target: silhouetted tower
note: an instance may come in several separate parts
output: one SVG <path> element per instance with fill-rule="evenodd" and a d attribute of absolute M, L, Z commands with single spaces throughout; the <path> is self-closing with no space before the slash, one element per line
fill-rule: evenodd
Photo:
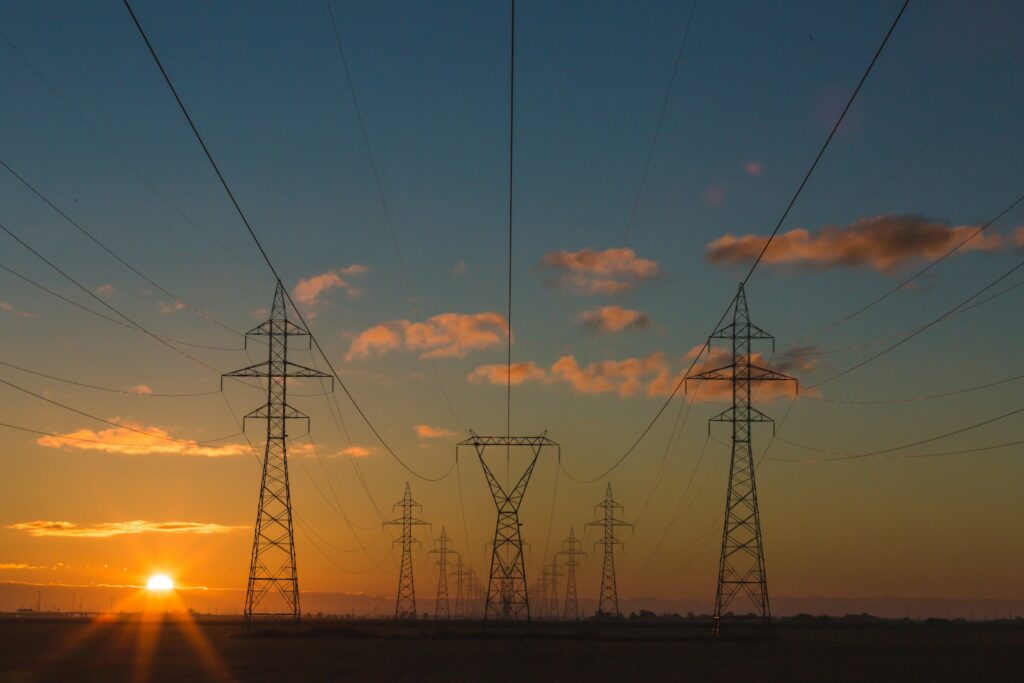
<path fill-rule="evenodd" d="M 402 544 L 402 555 L 395 614 L 395 619 L 417 619 L 412 559 L 412 544 L 420 542 L 413 537 L 412 530 L 414 526 L 428 525 L 430 524 L 413 516 L 413 508 L 423 508 L 412 499 L 410 486 L 407 481 L 403 499 L 393 504 L 393 509 L 401 509 L 401 516 L 393 520 L 386 521 L 385 525 L 401 527 L 401 536 L 393 542 Z"/>
<path fill-rule="evenodd" d="M 736 597 L 741 594 L 746 596 L 758 616 L 769 622 L 771 617 L 751 443 L 751 424 L 774 421 L 751 405 L 752 384 L 764 381 L 797 381 L 792 377 L 752 363 L 751 344 L 753 340 L 772 340 L 774 349 L 774 337 L 750 322 L 744 287 L 742 283 L 733 302 L 732 321 L 721 326 L 709 337 L 709 350 L 713 339 L 727 340 L 732 342 L 732 360 L 729 364 L 694 375 L 687 379 L 732 382 L 732 406 L 710 420 L 732 424 L 732 448 L 722 543 L 713 622 L 714 633 L 718 635 L 721 618 Z"/>
<path fill-rule="evenodd" d="M 536 603 L 537 607 L 534 616 L 539 619 L 546 619 L 549 615 L 549 605 L 548 590 L 550 586 L 550 581 L 549 566 L 545 563 L 535 585 L 537 598 Z"/>
<path fill-rule="evenodd" d="M 550 582 L 546 591 L 548 596 L 547 617 L 553 620 L 558 620 L 560 612 L 558 595 L 559 577 L 558 555 L 556 553 L 551 562 L 550 569 L 548 574 Z"/>
<path fill-rule="evenodd" d="M 491 553 L 491 565 L 484 607 L 484 619 L 531 619 L 526 579 L 519 510 L 525 492 L 538 458 L 543 448 L 550 447 L 559 448 L 558 444 L 549 439 L 543 433 L 539 436 L 479 436 L 471 431 L 471 437 L 459 443 L 456 448 L 456 458 L 460 447 L 472 446 L 477 454 L 492 494 L 498 515 Z M 486 448 L 495 446 L 502 447 L 509 453 L 513 447 L 528 447 L 532 455 L 526 468 L 510 491 L 505 491 L 485 459 L 484 455 Z M 506 463 L 510 469 L 511 458 Z"/>
<path fill-rule="evenodd" d="M 461 555 L 457 555 L 455 567 L 456 591 L 454 618 L 458 619 L 462 619 L 466 617 L 466 583 L 467 573 Z"/>
<path fill-rule="evenodd" d="M 597 615 L 616 618 L 621 617 L 617 595 L 616 576 L 614 558 L 614 549 L 616 545 L 623 545 L 615 536 L 615 529 L 621 527 L 632 527 L 632 524 L 623 521 L 617 517 L 617 513 L 623 509 L 620 503 L 615 502 L 612 496 L 611 484 L 607 484 L 605 500 L 595 506 L 595 510 L 601 510 L 601 518 L 597 520 L 587 523 L 587 526 L 597 526 L 603 529 L 603 538 L 595 543 L 604 546 L 602 575 Z"/>
<path fill-rule="evenodd" d="M 450 548 L 450 540 L 443 525 L 441 535 L 435 542 L 435 548 L 429 552 L 438 555 L 439 576 L 435 604 L 435 619 L 451 619 L 452 615 L 450 610 L 447 573 L 448 557 L 450 553 L 458 554 Z M 461 586 L 457 586 L 457 592 L 461 593 Z"/>
<path fill-rule="evenodd" d="M 264 405 L 247 414 L 243 420 L 255 419 L 266 420 L 266 440 L 259 500 L 244 611 L 244 622 L 247 628 L 254 619 L 271 618 L 288 619 L 298 623 L 301 618 L 287 458 L 287 424 L 289 420 L 309 418 L 287 403 L 287 379 L 291 377 L 331 379 L 333 387 L 333 376 L 295 363 L 288 359 L 289 337 L 309 337 L 306 329 L 288 319 L 284 287 L 278 280 L 269 319 L 246 334 L 246 346 L 249 336 L 267 337 L 268 360 L 224 375 L 228 377 L 261 378 L 267 381 L 267 400 Z"/>
<path fill-rule="evenodd" d="M 580 566 L 576 556 L 587 554 L 579 548 L 580 543 L 575 536 L 574 529 L 571 527 L 569 537 L 563 542 L 564 548 L 558 554 L 566 556 L 566 575 L 567 579 L 564 609 L 563 615 L 565 620 L 579 620 L 579 610 L 576 581 L 576 569 Z"/>

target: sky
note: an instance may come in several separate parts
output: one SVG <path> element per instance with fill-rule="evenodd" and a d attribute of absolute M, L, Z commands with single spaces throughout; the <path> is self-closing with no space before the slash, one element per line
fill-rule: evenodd
<path fill-rule="evenodd" d="M 600 572 L 596 532 L 584 530 L 609 482 L 632 529 L 616 561 L 623 609 L 642 604 L 711 606 L 728 469 L 727 427 L 705 423 L 728 398 L 711 391 L 673 400 L 639 445 L 609 475 L 587 484 L 619 460 L 666 401 L 778 221 L 899 9 L 899 3 L 697 3 L 674 82 L 671 78 L 691 3 L 549 3 L 517 2 L 512 275 L 512 432 L 549 435 L 562 453 L 541 455 L 521 510 L 531 578 L 574 527 L 589 554 L 578 574 L 581 596 L 596 597 Z M 508 7 L 502 3 L 340 3 L 333 6 L 385 204 L 380 197 L 324 2 L 166 3 L 138 0 L 135 10 L 257 235 L 348 390 L 402 460 L 434 482 L 417 479 L 392 458 L 342 393 L 336 415 L 319 385 L 303 380 L 290 385 L 312 427 L 292 425 L 290 460 L 300 586 L 311 595 L 365 595 L 385 603 L 395 594 L 398 550 L 382 526 L 409 480 L 424 520 L 415 566 L 421 601 L 435 592 L 435 556 L 426 553 L 443 528 L 478 575 L 484 575 L 495 513 L 476 454 L 461 452 L 454 472 L 455 443 L 469 435 L 505 432 L 508 242 Z M 169 573 L 180 586 L 219 592 L 221 611 L 240 611 L 258 492 L 262 429 L 249 422 L 255 457 L 234 418 L 259 406 L 261 393 L 218 376 L 257 361 L 265 348 L 240 336 L 266 318 L 276 284 L 190 131 L 121 2 L 8 2 L 0 6 L 1 161 L 135 269 L 126 268 L 0 167 L 0 223 L 84 286 L 88 295 L 4 233 L 0 240 L 0 448 L 8 474 L 0 479 L 0 577 L 0 609 L 24 606 L 28 586 L 65 600 L 69 586 L 103 604 L 108 586 L 140 586 L 155 572 Z M 1016 341 L 1023 331 L 1016 289 L 936 324 L 874 360 L 870 357 L 986 286 L 1022 259 L 1024 210 L 1016 208 L 914 282 L 852 320 L 846 318 L 937 258 L 1012 204 L 1024 178 L 1020 37 L 1024 8 L 1013 2 L 912 3 L 747 288 L 752 320 L 777 338 L 762 358 L 801 380 L 800 396 L 764 391 L 756 404 L 778 422 L 754 431 L 770 594 L 840 611 L 876 599 L 1019 602 L 1024 562 L 1022 503 L 1020 445 L 953 454 L 1020 440 Z M 105 301 L 177 348 L 82 310 L 65 299 L 114 317 Z M 926 440 L 999 417 L 961 434 L 869 457 L 826 461 Z M 1022 281 L 1014 272 L 984 296 Z M 316 363 L 300 344 L 292 358 Z"/>

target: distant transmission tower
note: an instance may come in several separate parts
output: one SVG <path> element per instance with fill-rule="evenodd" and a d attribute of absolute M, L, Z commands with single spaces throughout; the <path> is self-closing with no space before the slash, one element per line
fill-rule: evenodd
<path fill-rule="evenodd" d="M 714 633 L 719 634 L 721 618 L 735 598 L 741 594 L 748 598 L 758 616 L 770 623 L 771 616 L 751 443 L 751 423 L 774 421 L 750 404 L 753 382 L 770 381 L 797 381 L 792 377 L 752 363 L 751 342 L 755 340 L 773 340 L 772 336 L 750 322 L 744 287 L 741 283 L 734 302 L 732 320 L 711 334 L 711 338 L 732 341 L 732 363 L 697 374 L 687 379 L 732 382 L 732 406 L 710 420 L 721 422 L 730 422 L 732 426 L 732 450 L 713 624 Z"/>
<path fill-rule="evenodd" d="M 310 418 L 287 403 L 287 379 L 291 377 L 314 378 L 330 378 L 333 386 L 333 376 L 288 361 L 288 337 L 308 337 L 309 331 L 288 319 L 283 284 L 278 280 L 269 319 L 246 334 L 246 342 L 250 336 L 267 336 L 268 360 L 224 375 L 228 376 L 267 379 L 267 403 L 246 415 L 244 420 L 257 419 L 266 420 L 266 442 L 262 470 L 261 485 L 244 611 L 244 623 L 248 628 L 255 619 L 287 619 L 298 623 L 301 617 L 287 458 L 287 420 Z"/>
<path fill-rule="evenodd" d="M 460 554 L 456 559 L 455 571 L 456 587 L 455 609 L 454 618 L 458 619 L 462 619 L 466 618 L 466 585 L 467 573 Z"/>
<path fill-rule="evenodd" d="M 597 615 L 607 617 L 617 618 L 621 617 L 618 603 L 614 554 L 615 545 L 623 545 L 615 536 L 615 529 L 619 527 L 632 527 L 632 524 L 625 522 L 618 518 L 616 513 L 622 510 L 621 504 L 615 502 L 612 496 L 611 483 L 607 485 L 605 499 L 594 508 L 603 512 L 600 519 L 587 523 L 587 526 L 600 526 L 603 530 L 603 537 L 594 544 L 600 544 L 604 546 L 603 565 L 599 601 Z"/>
<path fill-rule="evenodd" d="M 545 563 L 536 583 L 536 606 L 534 616 L 539 619 L 546 619 L 549 615 L 549 603 L 548 592 L 550 585 L 550 574 L 549 566 Z"/>
<path fill-rule="evenodd" d="M 587 554 L 579 548 L 580 543 L 575 536 L 574 529 L 570 528 L 569 538 L 563 541 L 564 549 L 557 554 L 566 556 L 566 575 L 567 579 L 566 592 L 563 615 L 565 620 L 579 620 L 579 610 L 576 581 L 576 569 L 580 566 L 576 556 Z"/>
<path fill-rule="evenodd" d="M 550 583 L 546 590 L 548 597 L 548 605 L 546 610 L 548 618 L 558 621 L 560 612 L 559 608 L 558 589 L 560 572 L 559 574 L 558 556 L 557 552 L 551 562 L 549 573 L 549 579 Z"/>
<path fill-rule="evenodd" d="M 417 619 L 417 614 L 412 559 L 412 544 L 420 542 L 413 537 L 412 530 L 414 526 L 429 525 L 429 523 L 413 517 L 413 508 L 423 508 L 412 499 L 410 486 L 407 481 L 403 498 L 392 506 L 401 510 L 401 516 L 393 520 L 385 521 L 386 525 L 401 527 L 401 536 L 393 542 L 402 544 L 402 555 L 395 614 L 395 619 Z"/>
<path fill-rule="evenodd" d="M 447 573 L 448 557 L 450 553 L 458 554 L 450 548 L 450 540 L 443 525 L 441 535 L 435 542 L 435 548 L 429 552 L 438 555 L 439 576 L 435 604 L 435 619 L 451 619 L 452 615 L 450 610 Z M 461 593 L 461 585 L 457 585 L 457 595 Z M 456 581 L 462 581 L 459 576 Z"/>
<path fill-rule="evenodd" d="M 538 458 L 543 448 L 550 447 L 559 448 L 558 444 L 544 436 L 480 436 L 471 432 L 471 437 L 459 443 L 456 448 L 456 458 L 460 447 L 472 446 L 476 452 L 490 488 L 498 514 L 492 551 L 490 572 L 484 608 L 484 619 L 530 619 L 530 611 L 526 580 L 519 510 L 525 492 Z M 513 447 L 528 447 L 532 453 L 532 457 L 524 471 L 509 492 L 500 483 L 484 457 L 485 449 L 496 446 L 505 447 L 507 453 Z"/>

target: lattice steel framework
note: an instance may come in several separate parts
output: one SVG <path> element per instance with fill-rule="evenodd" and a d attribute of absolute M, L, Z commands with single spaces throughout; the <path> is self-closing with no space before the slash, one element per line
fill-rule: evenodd
<path fill-rule="evenodd" d="M 596 526 L 602 528 L 602 538 L 594 545 L 603 545 L 603 554 L 602 577 L 601 582 L 597 616 L 604 617 L 621 618 L 617 593 L 617 589 L 614 554 L 614 549 L 616 545 L 622 546 L 622 542 L 615 536 L 615 529 L 622 527 L 630 527 L 634 526 L 618 518 L 617 513 L 623 510 L 623 506 L 615 501 L 612 496 L 611 483 L 607 485 L 605 499 L 594 508 L 600 511 L 600 519 L 587 523 L 587 526 Z"/>
<path fill-rule="evenodd" d="M 435 548 L 430 551 L 431 554 L 438 554 L 439 575 L 435 601 L 435 619 L 452 619 L 450 606 L 447 574 L 448 554 L 459 554 L 450 547 L 451 542 L 446 533 L 445 527 L 442 526 L 441 536 L 435 541 Z M 458 612 L 458 602 L 461 597 L 461 558 L 457 567 L 457 592 L 456 617 Z"/>
<path fill-rule="evenodd" d="M 560 568 L 558 564 L 558 557 L 557 552 L 553 557 L 550 565 L 550 569 L 548 573 L 549 583 L 546 589 L 548 600 L 548 604 L 546 608 L 546 613 L 548 618 L 554 620 L 558 620 L 560 615 L 558 591 L 560 572 Z"/>
<path fill-rule="evenodd" d="M 467 595 L 466 586 L 467 573 L 461 555 L 457 555 L 455 565 L 456 594 L 455 603 L 454 618 L 458 619 L 462 619 L 466 618 L 466 599 Z"/>
<path fill-rule="evenodd" d="M 498 513 L 491 555 L 491 565 L 484 606 L 484 620 L 495 618 L 506 620 L 530 619 L 530 613 L 519 511 L 528 484 L 541 452 L 546 446 L 560 450 L 560 445 L 544 436 L 481 436 L 471 432 L 471 437 L 456 445 L 456 458 L 461 447 L 471 447 L 475 450 L 487 480 Z M 485 452 L 488 447 L 529 448 L 532 455 L 527 466 L 510 491 L 505 490 L 486 461 Z"/>
<path fill-rule="evenodd" d="M 291 377 L 331 379 L 333 385 L 332 376 L 290 361 L 288 355 L 290 337 L 309 337 L 306 329 L 288 319 L 283 284 L 278 280 L 269 319 L 246 334 L 246 346 L 249 336 L 267 337 L 268 360 L 224 375 L 224 377 L 265 379 L 267 386 L 267 403 L 244 416 L 245 425 L 251 419 L 266 420 L 266 442 L 262 468 L 261 484 L 244 610 L 244 623 L 248 628 L 255 619 L 283 619 L 299 623 L 301 616 L 287 457 L 287 424 L 289 420 L 306 419 L 310 418 L 287 403 L 287 379 Z"/>
<path fill-rule="evenodd" d="M 563 542 L 564 548 L 557 554 L 566 556 L 566 592 L 563 615 L 565 620 L 580 620 L 576 580 L 576 569 L 580 566 L 577 557 L 581 555 L 586 556 L 587 553 L 580 549 L 580 542 L 575 538 L 574 528 L 570 528 L 569 537 Z"/>
<path fill-rule="evenodd" d="M 751 323 L 744 287 L 741 283 L 733 304 L 732 321 L 723 325 L 710 336 L 709 345 L 715 339 L 732 341 L 732 363 L 699 373 L 687 379 L 732 382 L 732 406 L 711 419 L 712 422 L 729 422 L 732 426 L 732 450 L 713 624 L 714 633 L 718 634 L 722 617 L 738 595 L 744 595 L 760 618 L 770 623 L 771 615 L 751 442 L 751 424 L 756 423 L 773 423 L 772 419 L 751 405 L 752 387 L 755 382 L 774 381 L 797 381 L 792 377 L 752 363 L 751 344 L 756 340 L 772 340 L 774 349 L 774 338 L 764 330 Z"/>
<path fill-rule="evenodd" d="M 429 523 L 413 516 L 413 509 L 423 507 L 412 499 L 410 484 L 406 482 L 403 498 L 399 501 L 393 504 L 393 509 L 399 509 L 401 513 L 400 517 L 384 522 L 385 525 L 400 527 L 400 537 L 393 542 L 402 544 L 402 555 L 396 602 L 395 619 L 409 619 L 413 620 L 417 619 L 416 602 L 412 558 L 412 545 L 419 542 L 413 535 L 413 526 L 429 525 Z"/>

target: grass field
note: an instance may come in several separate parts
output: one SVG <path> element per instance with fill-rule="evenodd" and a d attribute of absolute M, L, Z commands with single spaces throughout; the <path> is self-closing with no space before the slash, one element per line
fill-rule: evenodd
<path fill-rule="evenodd" d="M 297 634 L 243 633 L 238 621 L 208 620 L 193 622 L 170 618 L 162 622 L 45 619 L 0 621 L 0 681 L 174 681 L 211 680 L 272 681 L 288 680 L 385 681 L 911 681 L 1024 681 L 1024 628 L 1020 625 L 943 624 L 817 625 L 776 625 L 769 633 L 733 631 L 713 640 L 705 626 L 674 623 L 645 624 L 537 623 L 530 626 L 468 623 L 441 624 L 426 622 L 404 624 L 364 621 L 327 622 Z"/>

